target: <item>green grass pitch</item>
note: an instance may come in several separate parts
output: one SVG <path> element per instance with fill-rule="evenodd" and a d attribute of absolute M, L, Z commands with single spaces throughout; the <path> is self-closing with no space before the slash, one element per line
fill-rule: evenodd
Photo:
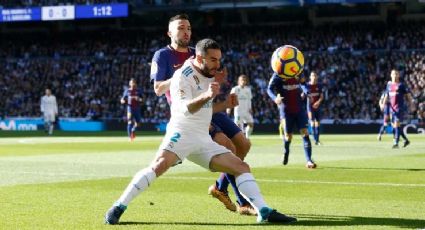
<path fill-rule="evenodd" d="M 161 140 L 161 136 L 139 135 L 135 142 L 129 143 L 125 136 L 94 136 L 76 137 L 0 137 L 0 229 L 231 229 L 373 229 L 425 229 L 425 135 L 410 135 L 411 145 L 406 148 L 391 150 L 392 140 L 387 134 L 380 143 L 374 135 L 322 135 L 323 146 L 313 146 L 313 156 L 318 165 L 318 169 L 310 170 L 304 167 L 304 158 L 300 137 L 294 136 L 289 163 L 286 167 L 281 164 L 281 141 L 277 135 L 253 135 L 252 140 L 253 146 L 246 160 L 250 164 L 267 203 L 274 208 L 298 218 L 298 222 L 287 226 L 256 224 L 255 217 L 242 216 L 228 211 L 216 200 L 207 195 L 207 190 L 217 177 L 219 173 L 211 173 L 187 161 L 171 170 L 157 180 L 149 189 L 134 200 L 121 218 L 121 224 L 117 226 L 103 225 L 103 215 L 119 196 L 135 173 L 150 163 Z"/>

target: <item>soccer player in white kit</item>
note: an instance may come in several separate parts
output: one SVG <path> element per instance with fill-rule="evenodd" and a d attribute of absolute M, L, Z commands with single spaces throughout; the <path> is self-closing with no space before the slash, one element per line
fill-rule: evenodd
<path fill-rule="evenodd" d="M 258 215 L 257 222 L 271 222 L 288 223 L 296 221 L 296 218 L 290 217 L 280 213 L 268 207 L 263 198 L 248 165 L 224 147 L 213 141 L 208 133 L 212 114 L 212 100 L 219 92 L 219 83 L 215 82 L 214 76 L 220 67 L 221 51 L 218 43 L 211 39 L 203 39 L 196 44 L 196 57 L 185 62 L 182 67 L 175 72 L 170 82 L 170 92 L 173 102 L 171 106 L 171 118 L 166 133 L 155 158 L 147 168 L 141 170 L 136 174 L 119 199 L 108 211 L 105 216 L 105 224 L 117 224 L 121 216 L 131 201 L 139 194 L 150 186 L 155 179 L 167 171 L 170 167 L 182 162 L 185 158 L 209 170 L 229 173 L 235 176 L 239 190 L 257 211 Z"/>
<path fill-rule="evenodd" d="M 50 89 L 46 89 L 45 91 L 45 95 L 41 98 L 40 107 L 41 112 L 43 113 L 44 125 L 46 132 L 50 135 L 54 134 L 53 133 L 55 119 L 58 113 L 58 108 L 57 104 L 56 97 L 52 94 Z"/>
<path fill-rule="evenodd" d="M 253 130 L 254 124 L 252 113 L 252 93 L 251 88 L 248 84 L 248 77 L 245 75 L 240 75 L 238 79 L 238 85 L 232 88 L 231 93 L 236 94 L 239 102 L 239 105 L 234 108 L 234 121 L 240 128 L 240 129 L 244 131 L 246 138 L 249 138 Z M 247 124 L 247 126 L 244 130 L 244 124 Z M 230 111 L 228 108 L 228 114 Z"/>

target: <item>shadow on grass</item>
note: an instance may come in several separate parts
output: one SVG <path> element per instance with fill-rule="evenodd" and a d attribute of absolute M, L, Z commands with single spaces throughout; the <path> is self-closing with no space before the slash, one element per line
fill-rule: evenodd
<path fill-rule="evenodd" d="M 303 226 L 319 226 L 327 227 L 325 226 L 334 227 L 349 227 L 374 226 L 403 228 L 407 228 L 420 229 L 425 228 L 425 219 L 422 220 L 418 219 L 390 218 L 351 216 L 318 215 L 304 214 L 294 215 L 300 220 L 295 223 L 288 224 L 286 225 Z M 253 224 L 241 223 L 221 223 L 199 222 L 122 222 L 118 225 L 170 225 L 193 226 L 259 226 L 264 224 L 251 223 Z"/>
<path fill-rule="evenodd" d="M 412 228 L 416 229 L 425 227 L 425 219 L 419 220 L 421 219 L 390 218 L 392 217 L 385 218 L 379 217 L 372 217 L 350 216 L 342 216 L 324 215 L 298 214 L 297 217 L 301 220 L 293 225 L 306 226 L 348 226 L 359 226 L 357 227 L 366 226 L 382 226 L 404 228 Z"/>
<path fill-rule="evenodd" d="M 371 168 L 366 168 L 342 167 L 321 167 L 321 169 L 332 169 L 349 170 L 379 170 L 396 171 L 425 171 L 425 168 Z"/>
<path fill-rule="evenodd" d="M 135 222 L 132 221 L 128 222 L 121 222 L 117 225 L 172 225 L 191 226 L 257 226 L 260 224 L 254 223 L 228 223 L 221 223 L 201 222 Z"/>

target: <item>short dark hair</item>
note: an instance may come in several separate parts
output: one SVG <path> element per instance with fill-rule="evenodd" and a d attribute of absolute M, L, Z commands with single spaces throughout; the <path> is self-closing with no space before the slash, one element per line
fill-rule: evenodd
<path fill-rule="evenodd" d="M 207 52 L 208 49 L 217 49 L 221 50 L 220 46 L 215 40 L 208 38 L 207 38 L 200 40 L 196 45 L 196 54 L 200 54 L 201 56 L 205 56 Z"/>
<path fill-rule="evenodd" d="M 169 23 L 170 23 L 177 20 L 189 20 L 189 16 L 186 14 L 180 14 L 176 15 L 172 17 L 169 19 Z"/>

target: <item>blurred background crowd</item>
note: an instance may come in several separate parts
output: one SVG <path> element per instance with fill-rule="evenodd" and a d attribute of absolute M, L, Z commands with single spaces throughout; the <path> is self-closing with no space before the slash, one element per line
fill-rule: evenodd
<path fill-rule="evenodd" d="M 279 46 L 289 44 L 296 46 L 303 52 L 306 60 L 304 74 L 308 77 L 311 71 L 316 71 L 325 93 L 325 100 L 322 107 L 323 117 L 341 123 L 348 123 L 360 119 L 365 121 L 381 119 L 382 114 L 378 106 L 378 101 L 390 77 L 391 68 L 400 69 L 402 78 L 416 100 L 414 108 L 407 108 L 408 118 L 424 122 L 425 116 L 425 21 L 405 21 L 390 24 L 382 22 L 367 22 L 328 24 L 315 26 L 307 24 L 297 25 L 193 26 L 192 46 L 199 38 L 210 37 L 215 39 L 222 45 L 223 55 L 222 65 L 228 69 L 228 88 L 236 84 L 236 78 L 241 74 L 245 74 L 249 77 L 254 97 L 253 106 L 254 117 L 257 124 L 278 123 L 278 112 L 274 103 L 267 97 L 266 88 L 271 75 L 270 60 L 271 53 Z M 154 27 L 147 29 L 134 29 L 130 30 L 108 29 L 97 30 L 88 32 L 76 31 L 58 33 L 54 35 L 36 32 L 23 36 L 19 33 L 5 34 L 0 39 L 0 117 L 13 117 L 40 116 L 39 101 L 46 87 L 51 87 L 58 100 L 60 117 L 84 117 L 92 119 L 120 119 L 125 115 L 125 111 L 119 100 L 130 78 L 135 78 L 144 93 L 142 112 L 144 122 L 158 122 L 167 121 L 169 114 L 168 106 L 164 97 L 157 98 L 150 82 L 150 64 L 154 51 L 170 43 L 164 28 Z M 54 4 L 60 1 L 22 0 L 22 4 Z M 77 1 L 81 4 L 103 1 Z M 8 0 L 1 0 L 0 4 L 7 5 Z"/>

